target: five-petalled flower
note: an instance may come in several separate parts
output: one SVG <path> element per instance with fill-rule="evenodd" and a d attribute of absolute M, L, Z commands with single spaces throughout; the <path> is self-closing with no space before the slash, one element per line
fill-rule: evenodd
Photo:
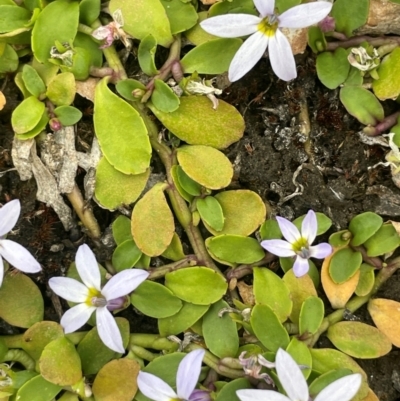
<path fill-rule="evenodd" d="M 5 204 L 0 210 L 0 287 L 2 283 L 4 274 L 4 269 L 3 258 L 9 262 L 14 267 L 26 273 L 36 273 L 41 271 L 41 266 L 35 259 L 30 252 L 21 245 L 13 241 L 5 239 L 6 235 L 11 231 L 17 222 L 21 210 L 20 201 L 16 199 Z"/>
<path fill-rule="evenodd" d="M 200 390 L 195 390 L 196 385 L 200 375 L 202 362 L 205 352 L 203 349 L 199 349 L 190 352 L 183 358 L 179 365 L 176 378 L 176 385 L 177 389 L 176 393 L 166 382 L 152 374 L 140 371 L 137 380 L 137 384 L 141 392 L 147 397 L 155 401 L 176 401 L 180 400 L 185 401 L 194 401 L 200 399 L 209 398 L 206 391 Z"/>
<path fill-rule="evenodd" d="M 140 285 L 148 277 L 149 273 L 143 270 L 135 269 L 124 270 L 115 275 L 101 289 L 101 278 L 99 268 L 95 256 L 89 247 L 85 243 L 79 247 L 76 256 L 76 267 L 83 284 L 75 279 L 64 277 L 54 277 L 49 280 L 49 286 L 59 296 L 71 302 L 79 303 L 66 312 L 61 319 L 61 325 L 63 326 L 65 333 L 70 333 L 78 329 L 86 323 L 94 311 L 96 311 L 96 323 L 99 335 L 104 344 L 111 349 L 117 352 L 124 353 L 124 349 L 121 334 L 115 321 L 110 311 L 114 309 L 115 303 L 119 303 L 118 299 L 130 293 Z"/>
<path fill-rule="evenodd" d="M 287 395 L 287 396 L 272 390 L 239 390 L 235 393 L 241 401 L 309 401 L 309 391 L 307 383 L 300 368 L 291 356 L 284 349 L 279 349 L 276 356 L 276 369 L 279 380 Z M 341 378 L 331 383 L 318 394 L 314 401 L 349 401 L 357 394 L 362 382 L 362 376 L 358 372 Z"/>
<path fill-rule="evenodd" d="M 319 259 L 323 259 L 332 253 L 332 247 L 327 243 L 322 243 L 315 246 L 311 246 L 315 239 L 317 234 L 317 219 L 314 211 L 309 210 L 302 223 L 301 234 L 293 223 L 284 218 L 277 216 L 277 220 L 280 229 L 286 241 L 278 239 L 268 240 L 261 241 L 261 246 L 271 253 L 281 257 L 290 257 L 297 256 L 293 268 L 294 274 L 298 277 L 305 275 L 309 269 L 309 264 L 308 259 L 311 257 Z"/>
<path fill-rule="evenodd" d="M 332 4 L 327 1 L 319 1 L 296 6 L 278 15 L 274 13 L 275 0 L 253 0 L 256 8 L 261 13 L 259 17 L 247 14 L 231 14 L 212 17 L 201 22 L 201 27 L 207 32 L 217 36 L 229 38 L 251 35 L 243 44 L 235 55 L 229 67 L 229 80 L 232 82 L 236 81 L 246 74 L 260 59 L 268 47 L 270 60 L 273 71 L 281 80 L 288 81 L 294 79 L 297 75 L 295 62 L 289 41 L 279 28 L 304 28 L 317 23 L 325 18 L 331 10 Z"/>

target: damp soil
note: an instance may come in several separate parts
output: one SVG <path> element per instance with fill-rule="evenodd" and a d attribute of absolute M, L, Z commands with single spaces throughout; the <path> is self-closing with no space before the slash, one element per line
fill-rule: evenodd
<path fill-rule="evenodd" d="M 272 73 L 267 61 L 263 60 L 243 79 L 227 88 L 221 98 L 235 106 L 245 118 L 246 130 L 242 139 L 227 149 L 226 154 L 234 164 L 235 174 L 230 189 L 249 189 L 258 193 L 269 206 L 269 215 L 279 215 L 291 219 L 306 213 L 310 209 L 324 213 L 332 219 L 333 227 L 326 237 L 332 232 L 346 228 L 352 217 L 367 210 L 379 213 L 386 219 L 400 221 L 400 189 L 393 184 L 389 167 L 372 167 L 383 160 L 387 150 L 378 145 L 367 145 L 361 142 L 358 133 L 362 127 L 341 105 L 338 91 L 325 89 L 317 79 L 313 56 L 307 53 L 297 58 L 298 78 L 290 83 L 279 81 Z M 47 283 L 48 279 L 65 271 L 74 258 L 78 246 L 85 241 L 92 246 L 100 263 L 104 263 L 111 256 L 112 248 L 96 247 L 80 228 L 66 233 L 56 214 L 44 204 L 36 201 L 36 185 L 33 179 L 22 183 L 16 171 L 3 172 L 12 168 L 11 147 L 13 134 L 10 123 L 11 113 L 21 100 L 19 92 L 10 79 L 6 84 L 4 92 L 8 102 L 6 108 L 0 112 L 0 203 L 17 198 L 22 202 L 22 214 L 15 231 L 8 237 L 27 247 L 42 265 L 43 271 L 34 277 L 45 298 L 45 319 L 58 321 L 67 305 L 51 296 Z M 395 347 L 387 356 L 373 360 L 356 360 L 368 375 L 370 386 L 381 401 L 400 401 L 400 350 Z M 82 142 L 90 143 L 93 135 L 92 116 L 92 104 L 81 97 L 75 103 L 85 114 L 77 129 L 77 149 Z M 121 314 L 129 320 L 135 332 L 156 333 L 156 321 L 129 310 Z M 400 275 L 398 271 L 379 291 L 378 296 L 400 301 Z M 93 210 L 104 232 L 118 214 L 105 211 L 93 204 Z M 354 314 L 354 318 L 367 323 L 372 323 L 364 306 Z M 0 334 L 18 333 L 19 329 L 10 326 L 0 320 Z M 318 346 L 332 346 L 326 337 L 322 337 Z M 153 160 L 153 172 L 158 173 L 160 162 Z M 77 182 L 81 184 L 84 171 L 77 171 Z M 390 112 L 391 104 L 386 104 L 386 113 Z"/>

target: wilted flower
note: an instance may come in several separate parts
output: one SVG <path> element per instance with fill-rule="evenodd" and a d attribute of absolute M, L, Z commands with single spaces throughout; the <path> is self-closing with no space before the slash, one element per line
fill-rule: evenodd
<path fill-rule="evenodd" d="M 279 380 L 287 395 L 287 396 L 272 390 L 238 390 L 236 393 L 241 401 L 266 401 L 270 400 L 279 401 L 309 401 L 309 392 L 307 383 L 300 368 L 291 356 L 284 349 L 279 349 L 276 356 L 276 369 Z M 349 401 L 357 394 L 362 382 L 362 374 L 356 373 L 341 378 L 333 382 L 323 389 L 317 396 L 314 401 Z"/>
<path fill-rule="evenodd" d="M 96 311 L 96 322 L 99 336 L 105 345 L 116 352 L 124 353 L 124 349 L 121 335 L 117 325 L 109 309 L 114 309 L 115 304 L 119 304 L 120 298 L 130 293 L 135 289 L 148 277 L 149 273 L 143 270 L 135 269 L 124 270 L 115 275 L 101 288 L 101 278 L 99 268 L 97 262 L 93 253 L 85 243 L 79 247 L 76 256 L 76 268 L 82 280 L 83 284 L 75 279 L 64 277 L 54 277 L 49 280 L 49 286 L 59 296 L 67 300 L 78 304 L 67 311 L 63 316 L 61 320 L 65 333 L 71 333 L 78 329 L 86 323 L 94 311 Z"/>
<path fill-rule="evenodd" d="M 293 266 L 294 273 L 298 278 L 307 273 L 309 269 L 308 259 L 312 257 L 322 259 L 330 255 L 332 251 L 332 247 L 327 243 L 322 243 L 315 246 L 311 246 L 315 239 L 317 234 L 317 219 L 314 211 L 309 210 L 302 223 L 301 234 L 295 225 L 286 219 L 278 216 L 277 219 L 280 229 L 286 241 L 281 239 L 265 240 L 261 242 L 261 246 L 271 253 L 281 257 L 289 257 L 296 256 L 296 260 Z"/>
<path fill-rule="evenodd" d="M 21 245 L 13 241 L 5 239 L 6 235 L 11 231 L 17 222 L 21 210 L 20 201 L 16 199 L 5 204 L 0 210 L 0 287 L 2 283 L 4 274 L 4 266 L 2 258 L 6 259 L 7 262 L 14 267 L 26 273 L 36 273 L 41 271 L 41 266 L 35 259 L 28 250 L 27 250 Z"/>
<path fill-rule="evenodd" d="M 246 375 L 258 379 L 263 379 L 266 383 L 275 386 L 274 382 L 270 376 L 266 373 L 261 373 L 262 368 L 264 366 L 270 369 L 274 368 L 276 364 L 267 360 L 260 354 L 256 355 L 252 355 L 246 359 L 245 356 L 247 352 L 243 351 L 239 356 L 239 363 L 241 364 Z"/>
<path fill-rule="evenodd" d="M 217 36 L 230 38 L 251 35 L 243 44 L 235 55 L 229 67 L 229 80 L 232 82 L 236 81 L 246 74 L 259 61 L 269 45 L 269 53 L 271 65 L 274 72 L 280 79 L 287 81 L 294 79 L 297 75 L 295 62 L 290 44 L 279 28 L 304 28 L 319 22 L 328 15 L 332 7 L 331 2 L 321 1 L 298 5 L 286 11 L 279 16 L 274 13 L 275 0 L 253 0 L 256 7 L 261 17 L 247 14 L 232 14 L 213 17 L 200 22 L 201 27 L 207 32 Z"/>
<path fill-rule="evenodd" d="M 199 349 L 190 352 L 183 358 L 179 365 L 177 373 L 176 382 L 177 391 L 176 392 L 166 383 L 163 380 L 152 374 L 140 371 L 137 380 L 137 384 L 141 392 L 147 397 L 155 401 L 169 401 L 186 400 L 184 401 L 210 400 L 209 396 L 207 391 L 199 390 L 195 390 L 200 374 L 202 361 L 205 353 L 204 349 Z"/>

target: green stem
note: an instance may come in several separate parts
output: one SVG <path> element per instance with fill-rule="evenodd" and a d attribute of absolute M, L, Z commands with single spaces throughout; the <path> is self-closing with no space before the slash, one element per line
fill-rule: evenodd
<path fill-rule="evenodd" d="M 153 349 L 159 351 L 176 351 L 178 348 L 178 344 L 169 340 L 165 337 L 159 335 L 153 334 L 147 334 L 135 333 L 130 335 L 130 348 L 133 346 L 137 346 L 143 348 L 148 348 Z"/>
<path fill-rule="evenodd" d="M 195 255 L 187 255 L 184 259 L 168 264 L 155 268 L 149 269 L 150 275 L 147 279 L 153 280 L 164 277 L 167 273 L 178 270 L 183 268 L 195 266 L 198 264 L 197 259 Z"/>
<path fill-rule="evenodd" d="M 20 349 L 13 349 L 8 351 L 2 359 L 1 362 L 17 362 L 24 366 L 27 370 L 34 371 L 35 369 L 35 363 L 34 359 L 29 356 L 26 352 Z"/>
<path fill-rule="evenodd" d="M 22 345 L 24 341 L 23 336 L 25 335 L 21 334 L 19 334 L 15 335 L 3 336 L 0 337 L 1 339 L 7 347 L 8 348 L 20 348 L 18 349 L 22 348 Z"/>
<path fill-rule="evenodd" d="M 138 357 L 144 360 L 151 361 L 153 361 L 157 356 L 151 352 L 142 347 L 135 345 L 131 345 L 130 348 L 133 353 Z"/>

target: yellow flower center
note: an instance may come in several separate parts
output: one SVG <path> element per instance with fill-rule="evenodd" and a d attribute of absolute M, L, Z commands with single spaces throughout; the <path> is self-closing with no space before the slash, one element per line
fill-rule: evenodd
<path fill-rule="evenodd" d="M 296 253 L 297 254 L 305 258 L 308 258 L 309 256 L 309 245 L 306 239 L 307 238 L 301 237 L 296 242 L 292 243 L 292 247 L 293 249 Z"/>
<path fill-rule="evenodd" d="M 270 37 L 274 36 L 276 31 L 278 27 L 278 21 L 276 16 L 275 15 L 271 15 L 262 19 L 262 20 L 258 25 L 257 27 L 258 31 L 259 31 L 265 35 Z"/>
<path fill-rule="evenodd" d="M 94 288 L 89 288 L 88 291 L 89 289 L 88 295 L 85 302 L 88 306 L 105 306 L 107 302 L 100 292 Z"/>

